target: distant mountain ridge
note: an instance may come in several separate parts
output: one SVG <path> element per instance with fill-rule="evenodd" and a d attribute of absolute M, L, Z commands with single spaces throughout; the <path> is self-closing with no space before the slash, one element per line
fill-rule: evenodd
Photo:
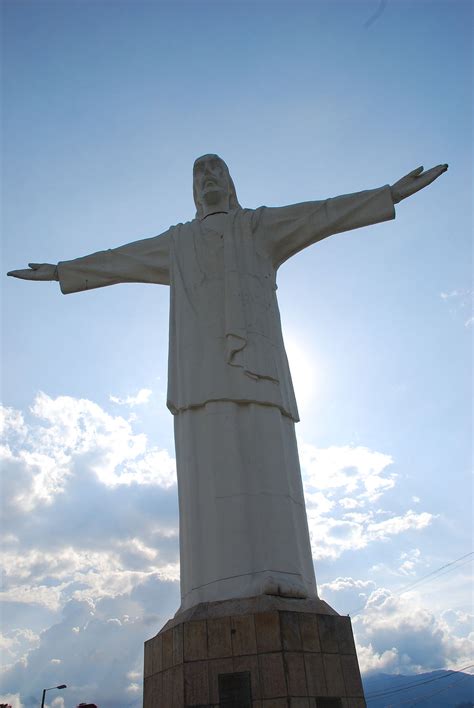
<path fill-rule="evenodd" d="M 367 708 L 393 708 L 397 707 L 410 708 L 414 705 L 429 708 L 474 708 L 474 676 L 468 673 L 440 670 L 427 673 L 412 675 L 391 675 L 380 673 L 362 677 L 367 704 Z"/>

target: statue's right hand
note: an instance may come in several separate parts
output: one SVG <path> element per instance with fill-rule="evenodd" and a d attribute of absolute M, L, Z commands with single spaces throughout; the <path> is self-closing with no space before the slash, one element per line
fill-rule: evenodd
<path fill-rule="evenodd" d="M 6 275 L 22 279 L 41 281 L 58 281 L 57 266 L 53 264 L 43 263 L 29 263 L 29 268 L 25 269 L 9 271 Z"/>

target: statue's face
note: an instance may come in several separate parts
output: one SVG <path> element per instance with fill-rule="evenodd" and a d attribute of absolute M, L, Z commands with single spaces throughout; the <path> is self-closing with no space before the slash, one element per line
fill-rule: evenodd
<path fill-rule="evenodd" d="M 200 204 L 215 205 L 221 202 L 229 196 L 229 185 L 228 174 L 224 163 L 217 155 L 210 154 L 200 157 L 195 161 L 193 170 L 194 190 L 195 198 Z"/>

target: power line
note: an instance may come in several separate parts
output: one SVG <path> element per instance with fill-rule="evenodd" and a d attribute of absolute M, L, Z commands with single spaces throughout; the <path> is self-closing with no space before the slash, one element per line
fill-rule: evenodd
<path fill-rule="evenodd" d="M 474 552 L 470 552 L 453 561 L 447 563 L 436 570 L 431 572 L 410 584 L 404 587 L 401 592 L 405 592 L 411 589 L 420 583 L 424 580 L 436 574 L 440 571 L 444 569 L 454 565 L 460 561 L 465 559 L 473 555 L 474 555 Z"/>
<path fill-rule="evenodd" d="M 446 573 L 441 573 L 439 572 L 448 568 L 447 573 L 458 568 L 462 567 L 469 562 L 471 562 L 471 558 L 474 554 L 474 552 L 470 552 L 456 559 L 445 564 L 406 586 L 397 592 L 391 593 L 395 596 L 400 596 L 430 578 L 433 580 L 437 578 L 432 576 L 440 577 Z M 358 607 L 354 610 L 348 613 L 348 616 L 354 617 L 362 612 L 362 611 L 367 609 L 365 604 Z M 457 567 L 456 564 L 465 559 L 469 559 Z"/>
<path fill-rule="evenodd" d="M 454 686 L 470 677 L 472 675 L 467 675 L 459 678 L 447 686 L 440 689 L 429 694 L 425 694 L 417 698 L 407 699 L 396 704 L 400 706 L 409 703 L 413 706 L 423 702 L 427 699 L 451 689 Z M 384 708 L 394 708 L 390 705 Z"/>
<path fill-rule="evenodd" d="M 447 678 L 464 671 L 467 669 L 474 667 L 474 663 L 460 668 L 452 670 L 440 676 L 411 683 L 401 687 L 372 693 L 367 695 L 365 699 L 372 699 L 379 698 L 401 692 L 413 688 Z"/>

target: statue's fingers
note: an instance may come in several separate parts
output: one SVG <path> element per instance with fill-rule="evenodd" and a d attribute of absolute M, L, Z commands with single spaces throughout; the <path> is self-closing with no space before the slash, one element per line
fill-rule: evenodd
<path fill-rule="evenodd" d="M 31 279 L 32 277 L 32 270 L 30 269 L 22 269 L 18 270 L 15 270 L 7 272 L 7 275 L 12 277 L 24 279 Z"/>
<path fill-rule="evenodd" d="M 29 268 L 35 270 L 39 269 L 42 264 L 38 263 L 28 263 Z"/>
<path fill-rule="evenodd" d="M 407 177 L 414 177 L 420 175 L 423 171 L 424 167 L 422 166 L 420 166 L 409 173 L 408 173 Z"/>
<path fill-rule="evenodd" d="M 442 164 L 444 165 L 439 165 L 432 168 L 428 170 L 423 174 L 423 178 L 424 178 L 428 184 L 436 179 L 448 169 L 448 165 Z"/>

